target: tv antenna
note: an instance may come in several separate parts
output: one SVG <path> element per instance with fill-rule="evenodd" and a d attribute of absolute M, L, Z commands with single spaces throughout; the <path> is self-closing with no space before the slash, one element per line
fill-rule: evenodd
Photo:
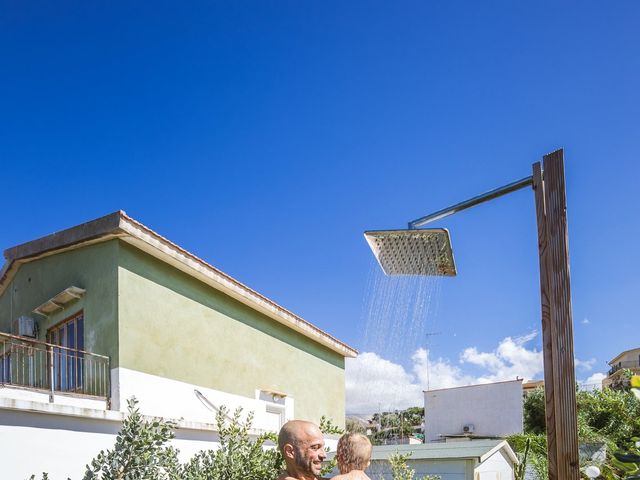
<path fill-rule="evenodd" d="M 443 333 L 441 332 L 427 332 L 425 335 L 426 339 L 427 355 L 426 360 L 427 382 L 427 390 L 431 389 L 430 388 L 430 377 L 429 356 L 431 352 L 430 341 L 431 337 L 435 336 L 440 335 Z"/>

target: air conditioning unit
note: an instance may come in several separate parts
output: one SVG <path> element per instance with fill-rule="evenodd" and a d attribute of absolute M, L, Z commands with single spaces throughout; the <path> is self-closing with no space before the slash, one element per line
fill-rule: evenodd
<path fill-rule="evenodd" d="M 463 426 L 463 431 L 465 434 L 468 433 L 473 433 L 475 429 L 475 428 L 473 424 L 467 424 Z"/>
<path fill-rule="evenodd" d="M 35 338 L 37 337 L 37 324 L 32 317 L 24 316 L 20 316 L 14 323 L 14 331 L 16 335 L 21 336 Z"/>

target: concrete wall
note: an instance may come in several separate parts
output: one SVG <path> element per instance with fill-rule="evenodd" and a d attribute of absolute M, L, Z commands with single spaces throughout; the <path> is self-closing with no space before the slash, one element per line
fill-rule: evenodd
<path fill-rule="evenodd" d="M 27 479 L 33 473 L 39 479 L 42 472 L 47 472 L 52 480 L 78 479 L 83 477 L 86 465 L 102 450 L 112 449 L 115 443 L 117 434 L 122 424 L 115 412 L 106 412 L 103 418 L 92 418 L 86 415 L 82 416 L 65 415 L 59 412 L 36 412 L 24 410 L 0 408 L 0 457 L 3 461 L 0 475 L 3 479 L 12 480 Z M 179 460 L 185 462 L 200 450 L 217 448 L 217 435 L 212 431 L 184 428 L 176 430 L 176 437 L 170 444 L 180 450 Z"/>
<path fill-rule="evenodd" d="M 20 268 L 0 297 L 0 332 L 11 333 L 11 320 L 25 314 L 35 319 L 39 326 L 39 340 L 46 340 L 46 329 L 84 309 L 85 350 L 111 357 L 111 367 L 118 367 L 117 307 L 117 273 L 118 241 L 113 240 L 79 249 L 60 253 L 24 264 Z M 46 318 L 32 312 L 35 308 L 70 286 L 80 287 L 87 291 L 84 297 L 68 304 L 66 308 Z"/>
<path fill-rule="evenodd" d="M 523 431 L 523 411 L 522 384 L 520 380 L 429 391 L 425 393 L 425 441 L 432 441 L 440 439 L 442 435 L 463 433 L 463 425 L 474 424 L 474 434 L 480 436 L 495 436 L 502 437 Z"/>
<path fill-rule="evenodd" d="M 127 407 L 127 400 L 135 396 L 138 401 L 141 414 L 194 422 L 215 424 L 216 411 L 205 405 L 195 393 L 195 389 L 208 401 L 215 406 L 225 405 L 231 413 L 238 408 L 243 408 L 243 418 L 250 412 L 254 413 L 253 428 L 277 433 L 284 422 L 294 418 L 294 398 L 274 398 L 269 395 L 266 399 L 245 397 L 211 389 L 195 384 L 190 384 L 126 369 L 121 367 L 113 371 L 113 404 L 119 406 L 121 411 L 125 411 Z M 254 397 L 260 397 L 258 392 Z"/>
<path fill-rule="evenodd" d="M 285 393 L 295 399 L 296 417 L 318 422 L 322 414 L 327 415 L 340 425 L 344 422 L 344 358 L 338 354 L 156 259 L 124 243 L 120 247 L 118 276 L 119 294 L 119 322 L 120 366 L 129 370 L 179 381 L 254 399 L 257 389 L 269 389 Z"/>

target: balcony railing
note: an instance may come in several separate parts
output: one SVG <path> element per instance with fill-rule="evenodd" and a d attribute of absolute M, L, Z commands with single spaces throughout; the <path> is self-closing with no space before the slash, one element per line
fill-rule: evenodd
<path fill-rule="evenodd" d="M 613 375 L 613 374 L 622 369 L 639 369 L 640 367 L 640 361 L 622 361 L 624 362 L 619 362 L 610 369 L 608 373 L 609 376 Z"/>
<path fill-rule="evenodd" d="M 110 368 L 109 357 L 17 336 L 0 333 L 0 385 L 5 385 L 49 392 L 51 402 L 56 392 L 61 393 L 84 395 L 103 398 L 108 401 L 110 394 Z"/>

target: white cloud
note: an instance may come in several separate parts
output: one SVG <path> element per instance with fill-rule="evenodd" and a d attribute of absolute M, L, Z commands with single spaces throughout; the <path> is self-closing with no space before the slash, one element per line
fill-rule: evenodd
<path fill-rule="evenodd" d="M 577 358 L 576 357 L 574 361 L 575 363 L 575 368 L 581 370 L 588 371 L 592 370 L 595 363 L 596 363 L 596 359 L 594 358 L 584 361 Z"/>
<path fill-rule="evenodd" d="M 589 319 L 585 317 L 582 321 L 581 323 L 586 325 L 589 324 L 590 324 L 590 320 Z"/>
<path fill-rule="evenodd" d="M 594 373 L 585 380 L 580 383 L 582 389 L 588 390 L 601 389 L 601 384 L 603 379 L 608 376 L 604 373 Z"/>
<path fill-rule="evenodd" d="M 421 348 L 412 355 L 413 371 L 420 382 L 422 390 L 431 389 L 447 388 L 457 386 L 470 384 L 474 382 L 474 378 L 469 375 L 465 375 L 459 367 L 450 363 L 447 359 L 439 358 L 432 360 L 429 357 L 429 351 Z"/>
<path fill-rule="evenodd" d="M 474 347 L 469 347 L 463 351 L 460 358 L 462 363 L 467 363 L 481 367 L 487 371 L 477 379 L 477 383 L 484 383 L 514 379 L 518 377 L 528 380 L 541 376 L 543 372 L 543 354 L 535 349 L 529 350 L 524 345 L 537 336 L 537 331 L 524 336 L 515 338 L 507 337 L 501 341 L 496 349 L 491 352 L 480 352 Z"/>
<path fill-rule="evenodd" d="M 405 408 L 411 406 L 423 405 L 422 387 L 415 382 L 415 377 L 409 373 L 400 365 L 382 358 L 375 353 L 369 352 L 364 352 L 354 359 L 346 359 L 346 401 L 348 413 L 359 412 L 366 413 L 395 408 Z"/>
<path fill-rule="evenodd" d="M 415 351 L 410 358 L 411 366 L 407 369 L 401 365 L 387 360 L 372 352 L 363 352 L 355 359 L 346 359 L 346 389 L 347 409 L 348 413 L 369 413 L 377 411 L 423 405 L 423 390 L 435 389 L 516 379 L 518 377 L 526 380 L 543 378 L 543 353 L 534 348 L 528 349 L 526 344 L 538 336 L 537 331 L 520 337 L 507 337 L 500 341 L 494 350 L 487 352 L 480 351 L 475 347 L 468 347 L 461 352 L 459 362 L 455 363 L 440 357 L 431 359 L 429 350 L 421 348 Z M 592 370 L 595 359 L 584 361 L 575 358 L 575 367 L 582 370 Z M 604 374 L 595 373 L 582 383 L 588 384 L 599 384 Z M 464 369 L 471 365 L 481 373 L 473 375 Z"/>

